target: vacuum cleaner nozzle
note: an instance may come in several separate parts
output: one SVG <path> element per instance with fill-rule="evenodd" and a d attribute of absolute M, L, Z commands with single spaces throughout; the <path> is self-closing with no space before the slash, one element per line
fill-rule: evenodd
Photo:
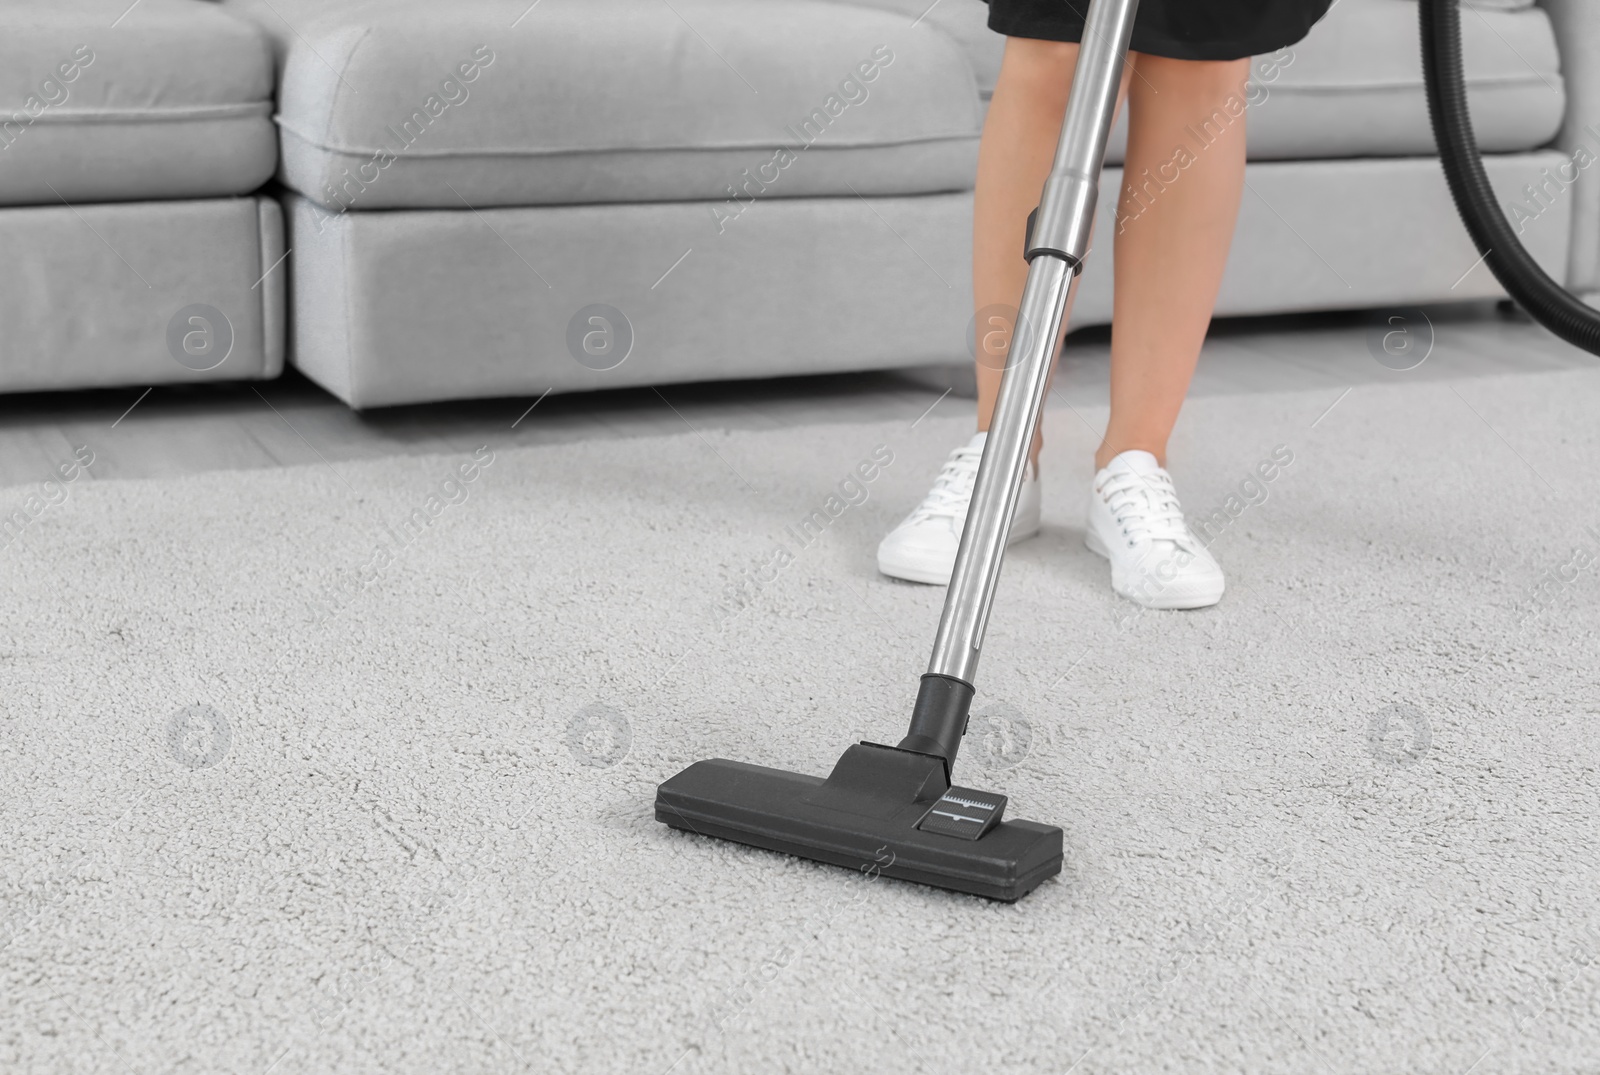
<path fill-rule="evenodd" d="M 1062 829 L 1024 821 L 1003 819 L 1006 796 L 951 786 L 945 757 L 897 747 L 863 743 L 848 747 L 827 779 L 721 759 L 698 762 L 658 786 L 655 819 L 677 829 L 752 845 L 819 861 L 1009 902 L 1018 900 L 1062 868 Z"/>
<path fill-rule="evenodd" d="M 671 827 L 1000 900 L 1015 901 L 1061 870 L 1063 835 L 1059 828 L 1003 819 L 1005 797 L 950 785 L 950 773 L 968 722 L 975 673 L 1023 478 L 1092 232 L 1099 183 L 1139 0 L 1090 0 L 1055 157 L 1022 253 L 1029 266 L 1015 317 L 1031 331 L 1012 333 L 1004 373 L 972 489 L 927 672 L 922 678 L 907 735 L 895 747 L 863 743 L 848 748 L 827 780 L 719 759 L 699 762 L 659 785 L 655 817 Z"/>

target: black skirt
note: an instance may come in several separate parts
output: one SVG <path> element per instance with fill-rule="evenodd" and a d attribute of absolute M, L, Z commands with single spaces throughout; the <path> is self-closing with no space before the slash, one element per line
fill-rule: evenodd
<path fill-rule="evenodd" d="M 1140 0 L 1130 47 L 1135 51 L 1170 58 L 1192 60 L 1231 60 L 1274 52 L 1300 41 L 1329 8 L 1333 0 Z M 1008 36 L 1079 43 L 1090 0 L 986 0 L 990 5 L 988 28 Z"/>

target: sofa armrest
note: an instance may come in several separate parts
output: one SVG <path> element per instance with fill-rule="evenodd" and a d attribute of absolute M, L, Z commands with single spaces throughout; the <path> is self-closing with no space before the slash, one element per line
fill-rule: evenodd
<path fill-rule="evenodd" d="M 1600 4 L 1593 0 L 1539 0 L 1552 21 L 1560 47 L 1563 79 L 1567 92 L 1567 109 L 1554 146 L 1572 157 L 1582 149 L 1600 160 Z M 1591 165 L 1582 169 L 1577 183 L 1572 187 L 1572 231 L 1566 288 L 1579 293 L 1600 290 L 1600 169 Z"/>

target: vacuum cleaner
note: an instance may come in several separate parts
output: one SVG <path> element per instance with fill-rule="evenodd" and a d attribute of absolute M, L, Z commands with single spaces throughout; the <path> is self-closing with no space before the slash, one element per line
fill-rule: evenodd
<path fill-rule="evenodd" d="M 927 671 L 921 678 L 907 734 L 896 745 L 862 742 L 848 747 L 826 779 L 722 758 L 697 762 L 658 786 L 655 818 L 672 828 L 1011 903 L 1061 871 L 1064 834 L 1059 827 L 1006 818 L 1007 796 L 953 784 L 953 770 L 974 694 L 973 684 L 1024 469 L 1088 249 L 1098 187 L 1138 0 L 1091 0 L 1054 163 L 1027 227 L 1024 251 L 1029 267 L 1000 390 Z M 1498 206 L 1478 156 L 1467 111 L 1461 63 L 1458 0 L 1420 0 L 1423 54 L 1430 114 L 1453 198 L 1475 243 L 1503 287 L 1539 321 L 1573 344 L 1600 354 L 1600 312 L 1581 304 L 1546 275 L 1521 246 Z"/>

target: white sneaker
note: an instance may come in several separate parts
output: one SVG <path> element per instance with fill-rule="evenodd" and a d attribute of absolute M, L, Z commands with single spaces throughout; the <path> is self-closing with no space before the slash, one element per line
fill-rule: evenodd
<path fill-rule="evenodd" d="M 1170 475 L 1149 452 L 1134 450 L 1118 454 L 1093 478 L 1086 530 L 1086 546 L 1111 562 L 1113 588 L 1116 593 L 1146 607 L 1158 609 L 1193 609 L 1217 604 L 1226 588 L 1220 565 L 1186 525 Z"/>
<path fill-rule="evenodd" d="M 878 549 L 878 567 L 883 574 L 910 581 L 941 585 L 948 585 L 966 518 L 987 433 L 979 432 L 965 445 L 954 449 L 923 502 L 882 541 Z M 1040 526 L 1040 499 L 1037 469 L 1032 465 L 1025 471 L 1008 541 L 1009 545 L 1039 533 Z"/>

